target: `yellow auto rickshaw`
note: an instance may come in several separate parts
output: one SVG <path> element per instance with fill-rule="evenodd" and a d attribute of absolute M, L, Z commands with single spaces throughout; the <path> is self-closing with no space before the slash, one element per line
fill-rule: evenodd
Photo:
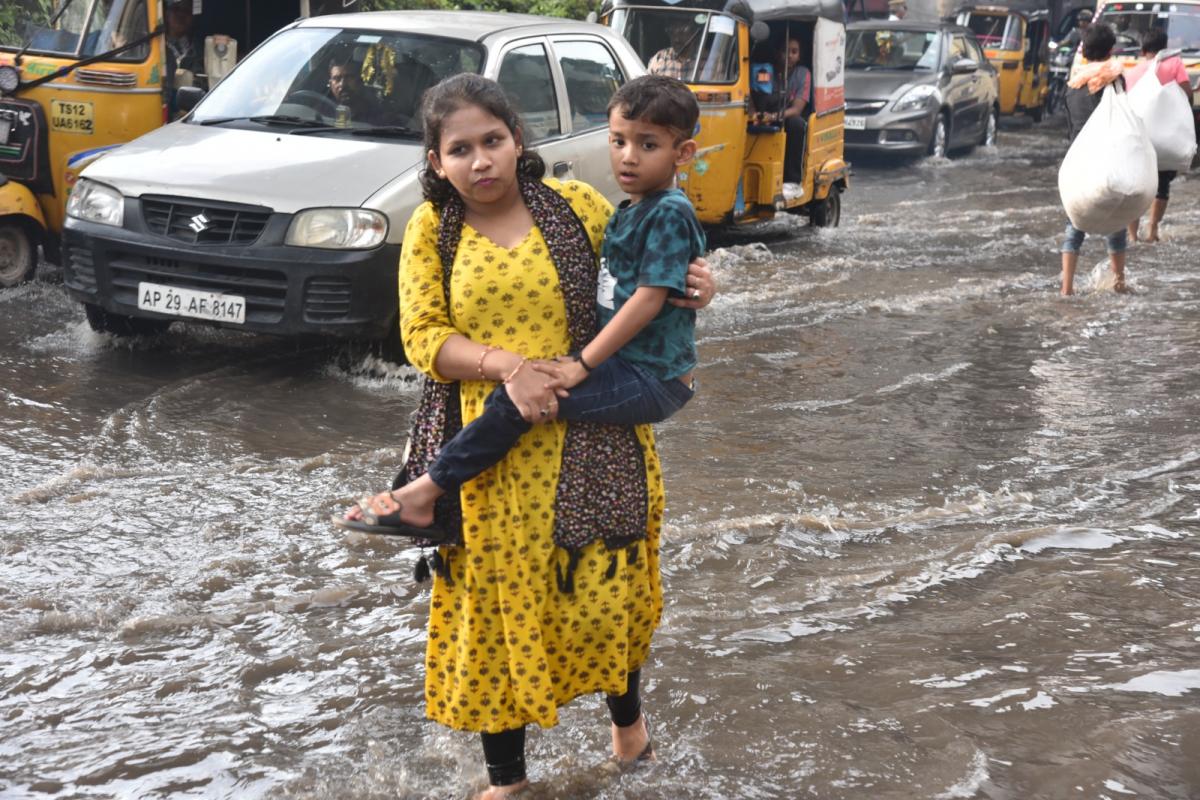
<path fill-rule="evenodd" d="M 1000 5 L 963 6 L 957 13 L 957 23 L 972 30 L 989 60 L 998 71 L 1000 79 L 999 109 L 1001 114 L 1026 113 L 1039 123 L 1046 113 L 1046 103 L 1049 86 L 1050 49 L 1050 28 L 1048 12 L 1034 6 Z"/>
<path fill-rule="evenodd" d="M 697 157 L 678 177 L 704 225 L 715 226 L 763 221 L 782 211 L 806 215 L 815 226 L 835 226 L 840 222 L 841 194 L 848 186 L 849 166 L 843 157 L 845 15 L 840 0 L 607 0 L 600 11 L 600 20 L 622 33 L 652 71 L 676 76 L 691 86 L 700 104 Z M 781 112 L 786 105 L 785 53 L 790 38 L 801 42 L 800 61 L 811 73 L 800 181 L 784 186 L 784 171 L 787 134 Z"/>
<path fill-rule="evenodd" d="M 35 270 L 39 244 L 48 260 L 57 261 L 67 196 L 81 169 L 107 151 L 166 123 L 176 112 L 176 90 L 186 85 L 199 91 L 233 67 L 240 47 L 242 54 L 294 19 L 326 11 L 317 0 L 57 0 L 48 19 L 29 21 L 13 41 L 0 41 L 0 286 L 10 287 L 30 278 Z M 326 0 L 330 12 L 342 10 L 342 0 Z"/>

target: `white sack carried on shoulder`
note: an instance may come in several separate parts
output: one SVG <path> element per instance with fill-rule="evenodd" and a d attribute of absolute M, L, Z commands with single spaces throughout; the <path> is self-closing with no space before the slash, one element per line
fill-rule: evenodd
<path fill-rule="evenodd" d="M 1166 52 L 1167 58 L 1179 51 L 1163 51 L 1158 54 L 1146 73 L 1128 93 L 1129 103 L 1134 112 L 1143 120 L 1157 156 L 1159 171 L 1188 171 L 1197 149 L 1191 104 L 1181 86 L 1174 82 L 1164 85 L 1158 80 L 1157 67 Z"/>
<path fill-rule="evenodd" d="M 1105 88 L 1101 101 L 1070 147 L 1059 170 L 1059 190 L 1064 208 L 1073 225 L 1084 233 L 1106 235 L 1119 231 L 1147 211 L 1153 201 L 1157 188 L 1157 159 L 1143 122 L 1132 110 L 1124 92 L 1111 85 Z"/>

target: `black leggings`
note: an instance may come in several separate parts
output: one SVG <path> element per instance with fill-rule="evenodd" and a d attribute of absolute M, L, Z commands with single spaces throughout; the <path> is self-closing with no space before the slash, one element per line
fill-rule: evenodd
<path fill-rule="evenodd" d="M 1177 171 L 1158 171 L 1158 186 L 1156 195 L 1156 199 L 1165 201 L 1169 200 L 1170 190 L 1170 183 L 1177 175 Z"/>
<path fill-rule="evenodd" d="M 505 786 L 518 783 L 526 779 L 526 770 L 524 754 L 525 738 L 525 727 L 495 733 L 482 733 L 481 737 L 490 783 L 494 786 Z M 628 673 L 626 694 L 616 696 L 609 695 L 606 699 L 612 722 L 619 727 L 628 727 L 636 723 L 641 715 L 641 705 L 639 693 L 640 669 Z"/>

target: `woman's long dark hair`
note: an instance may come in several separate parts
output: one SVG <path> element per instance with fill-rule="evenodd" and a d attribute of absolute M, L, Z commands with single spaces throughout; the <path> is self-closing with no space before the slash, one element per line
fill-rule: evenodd
<path fill-rule="evenodd" d="M 428 90 L 423 97 L 421 109 L 425 150 L 440 154 L 440 140 L 445 119 L 455 112 L 470 106 L 476 106 L 504 122 L 514 138 L 524 146 L 525 138 L 519 115 L 505 92 L 496 82 L 475 74 L 464 73 L 447 78 Z M 439 207 L 458 194 L 449 180 L 442 178 L 427 164 L 419 176 L 424 198 Z M 517 161 L 517 178 L 541 179 L 545 173 L 545 164 L 537 153 L 525 147 Z"/>

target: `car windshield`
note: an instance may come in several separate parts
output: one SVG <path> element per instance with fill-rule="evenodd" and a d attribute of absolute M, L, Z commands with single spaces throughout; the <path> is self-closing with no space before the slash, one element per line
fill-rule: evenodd
<path fill-rule="evenodd" d="M 1018 51 L 1023 49 L 1020 39 L 1020 19 L 1015 16 L 965 12 L 958 17 L 959 24 L 971 29 L 982 46 L 987 49 Z"/>
<path fill-rule="evenodd" d="M 1159 28 L 1167 32 L 1167 49 L 1179 49 L 1193 53 L 1200 52 L 1200 6 L 1180 4 L 1116 3 L 1104 7 L 1098 20 L 1112 26 L 1117 36 L 1115 51 L 1119 54 L 1137 54 L 1140 50 L 1142 34 L 1153 28 Z"/>
<path fill-rule="evenodd" d="M 335 136 L 344 131 L 365 133 L 375 131 L 392 135 L 420 128 L 419 105 L 423 92 L 444 78 L 462 72 L 479 72 L 483 61 L 483 50 L 473 42 L 402 33 L 324 28 L 296 28 L 282 32 L 261 45 L 203 99 L 188 120 L 193 123 L 213 125 L 249 120 L 257 124 L 294 125 L 296 129 Z"/>
<path fill-rule="evenodd" d="M 885 29 L 849 30 L 846 45 L 847 67 L 852 69 L 927 70 L 937 69 L 939 34 L 935 31 L 920 31 Z"/>
<path fill-rule="evenodd" d="M 727 83 L 738 79 L 737 43 L 737 22 L 733 17 L 701 11 L 638 9 L 618 9 L 613 16 L 613 26 L 630 43 L 651 72 L 677 78 L 690 83 Z"/>
<path fill-rule="evenodd" d="M 80 58 L 98 55 L 123 46 L 146 35 L 148 31 L 147 0 L 61 0 L 53 4 L 53 11 L 36 21 L 27 21 L 5 40 L 0 40 L 0 46 L 9 48 L 24 47 L 31 53 Z M 145 43 L 115 56 L 113 60 L 143 61 L 149 53 L 149 45 Z"/>

